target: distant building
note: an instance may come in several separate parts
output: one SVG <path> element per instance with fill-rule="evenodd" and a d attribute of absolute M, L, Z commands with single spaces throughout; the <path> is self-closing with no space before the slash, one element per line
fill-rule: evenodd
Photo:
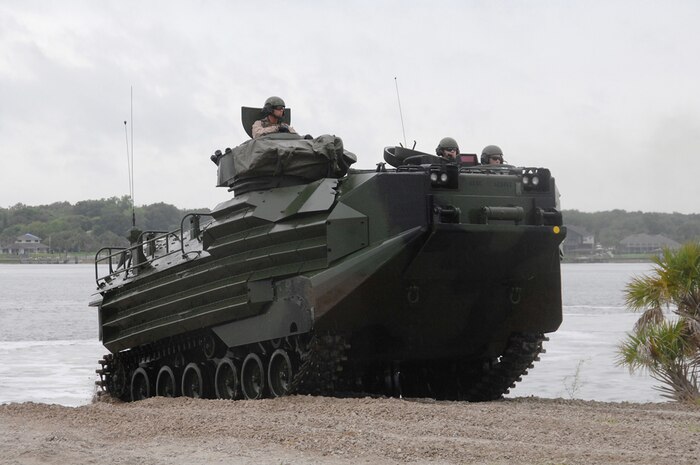
<path fill-rule="evenodd" d="M 567 235 L 563 243 L 563 248 L 565 253 L 590 253 L 594 251 L 595 245 L 595 238 L 593 234 L 587 231 L 584 227 L 573 225 L 566 225 L 567 231 Z"/>
<path fill-rule="evenodd" d="M 43 253 L 48 252 L 49 246 L 42 244 L 40 238 L 34 235 L 27 233 L 17 238 L 14 244 L 7 246 L 3 246 L 2 253 L 17 255 L 27 255 L 37 253 Z"/>
<path fill-rule="evenodd" d="M 673 249 L 680 248 L 681 244 L 673 240 L 661 235 L 635 234 L 626 237 L 619 242 L 619 253 L 650 253 L 659 251 L 665 247 Z"/>

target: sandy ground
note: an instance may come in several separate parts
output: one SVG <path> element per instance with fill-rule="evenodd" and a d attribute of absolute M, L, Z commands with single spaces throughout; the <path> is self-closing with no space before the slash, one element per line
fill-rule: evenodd
<path fill-rule="evenodd" d="M 76 408 L 31 403 L 0 405 L 0 464 L 270 464 L 441 463 L 518 464 L 700 464 L 700 408 L 671 404 L 626 404 L 522 398 L 475 404 L 439 401 L 359 398 L 347 399 L 296 396 L 286 398 L 254 401 L 233 401 L 154 398 L 134 403 L 98 403 Z"/>

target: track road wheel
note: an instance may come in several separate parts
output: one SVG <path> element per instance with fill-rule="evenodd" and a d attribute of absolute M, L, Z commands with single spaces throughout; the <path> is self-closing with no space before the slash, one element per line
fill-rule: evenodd
<path fill-rule="evenodd" d="M 213 335 L 208 335 L 203 338 L 202 348 L 204 356 L 209 360 L 214 358 L 218 350 L 216 340 Z"/>
<path fill-rule="evenodd" d="M 205 390 L 206 388 L 204 374 L 202 368 L 196 362 L 190 362 L 185 368 L 182 375 L 181 392 L 184 396 L 195 398 L 205 398 Z"/>
<path fill-rule="evenodd" d="M 268 367 L 268 381 L 270 393 L 272 397 L 279 397 L 287 395 L 291 389 L 291 382 L 293 378 L 293 370 L 290 358 L 284 349 L 276 349 L 271 356 Z"/>
<path fill-rule="evenodd" d="M 222 399 L 234 400 L 240 398 L 241 394 L 239 378 L 239 372 L 233 360 L 227 357 L 220 361 L 217 367 L 215 377 L 215 389 L 217 398 Z"/>
<path fill-rule="evenodd" d="M 145 399 L 151 397 L 151 381 L 147 371 L 141 367 L 135 370 L 131 378 L 131 400 L 136 401 Z"/>
<path fill-rule="evenodd" d="M 243 362 L 241 373 L 241 385 L 243 394 L 246 399 L 259 399 L 263 397 L 263 394 L 265 385 L 263 364 L 261 359 L 257 354 L 249 353 L 246 357 Z"/>
<path fill-rule="evenodd" d="M 107 389 L 111 396 L 117 398 L 124 400 L 128 400 L 130 393 L 130 384 L 128 376 L 128 371 L 123 362 L 119 359 L 114 360 L 114 358 L 110 359 L 112 373 L 106 377 L 106 381 Z"/>
<path fill-rule="evenodd" d="M 178 383 L 174 372 L 172 368 L 166 365 L 159 370 L 156 382 L 156 395 L 164 397 L 177 397 L 179 394 L 179 383 Z"/>

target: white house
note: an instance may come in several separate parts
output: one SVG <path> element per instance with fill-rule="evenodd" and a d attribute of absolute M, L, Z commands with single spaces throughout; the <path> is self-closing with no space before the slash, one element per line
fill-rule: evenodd
<path fill-rule="evenodd" d="M 49 247 L 41 243 L 41 238 L 31 234 L 27 233 L 16 238 L 15 243 L 11 245 L 2 247 L 2 252 L 4 253 L 18 255 L 27 255 L 42 252 L 48 252 Z"/>

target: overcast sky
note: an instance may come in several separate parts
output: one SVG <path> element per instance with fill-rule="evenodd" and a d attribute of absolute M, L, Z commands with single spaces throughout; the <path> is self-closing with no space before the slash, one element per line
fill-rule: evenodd
<path fill-rule="evenodd" d="M 430 154 L 444 135 L 456 138 L 463 152 L 479 152 L 487 144 L 499 144 L 510 164 L 549 167 L 557 180 L 563 208 L 596 211 L 616 209 L 700 214 L 700 2 L 590 1 L 350 1 L 346 2 L 124 1 L 45 1 L 3 0 L 0 4 L 0 207 L 127 196 L 129 187 L 124 120 L 133 123 L 135 204 L 166 202 L 182 208 L 212 207 L 232 195 L 216 186 L 216 167 L 208 158 L 215 149 L 236 146 L 247 138 L 240 122 L 240 106 L 261 106 L 268 96 L 280 95 L 293 110 L 293 125 L 301 133 L 338 135 L 358 158 L 357 168 L 371 168 L 382 159 L 382 148 L 404 142 L 395 81 L 398 85 L 407 142 Z M 133 120 L 130 115 L 130 90 L 133 86 Z"/>

